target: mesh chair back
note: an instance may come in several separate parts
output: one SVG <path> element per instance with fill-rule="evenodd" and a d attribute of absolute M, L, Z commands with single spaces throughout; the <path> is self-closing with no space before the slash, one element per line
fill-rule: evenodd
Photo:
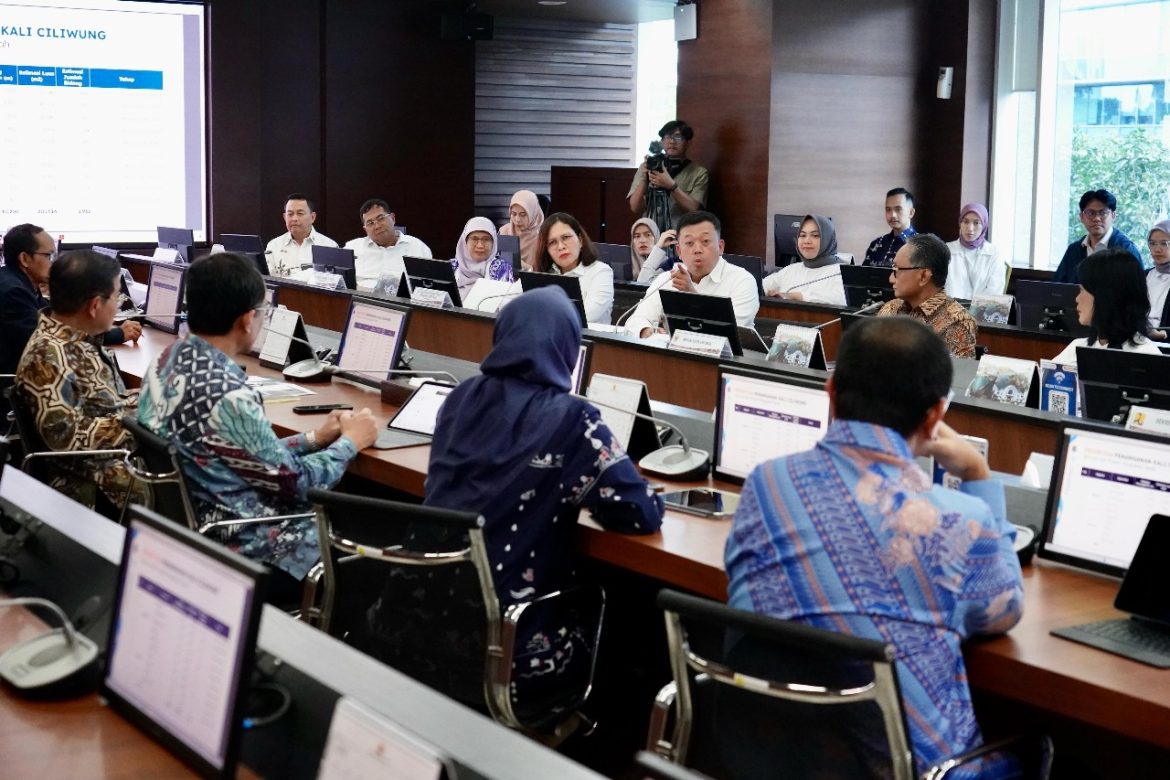
<path fill-rule="evenodd" d="M 309 498 L 316 506 L 324 569 L 322 628 L 379 660 L 480 711 L 489 710 L 485 698 L 485 664 L 491 662 L 487 647 L 499 645 L 500 613 L 482 540 L 482 518 L 477 514 L 310 489 Z"/>
<path fill-rule="evenodd" d="M 173 444 L 145 427 L 132 414 L 123 417 L 123 424 L 130 432 L 136 444 L 134 456 L 126 464 L 137 479 L 151 486 L 154 511 L 171 520 L 187 526 L 195 531 L 199 531 L 199 523 L 187 494 L 179 464 L 178 450 Z"/>
<path fill-rule="evenodd" d="M 829 632 L 734 609 L 718 603 L 664 590 L 657 603 L 665 610 L 672 671 L 677 689 L 677 720 L 669 751 L 671 759 L 716 777 L 756 778 L 869 777 L 912 778 L 913 765 L 893 663 L 894 649 L 882 643 Z"/>
<path fill-rule="evenodd" d="M 50 450 L 40 434 L 30 407 L 25 401 L 18 385 L 12 385 L 5 390 L 5 396 L 8 400 L 13 415 L 15 428 L 21 439 L 25 453 L 44 452 Z"/>

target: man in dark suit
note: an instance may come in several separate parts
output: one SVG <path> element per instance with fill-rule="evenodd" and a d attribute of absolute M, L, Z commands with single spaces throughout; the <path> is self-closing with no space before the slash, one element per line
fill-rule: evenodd
<path fill-rule="evenodd" d="M 1086 231 L 1086 235 L 1069 245 L 1051 281 L 1074 284 L 1079 282 L 1078 270 L 1081 262 L 1090 254 L 1106 248 L 1117 248 L 1126 250 L 1141 262 L 1140 253 L 1131 240 L 1121 231 L 1114 229 L 1117 201 L 1114 195 L 1104 188 L 1083 193 L 1079 202 L 1080 220 Z"/>

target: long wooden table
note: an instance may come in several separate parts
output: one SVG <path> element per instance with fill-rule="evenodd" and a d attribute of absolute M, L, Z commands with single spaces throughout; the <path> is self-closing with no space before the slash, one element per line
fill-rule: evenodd
<path fill-rule="evenodd" d="M 966 652 L 972 687 L 1096 729 L 1101 729 L 1161 750 L 1170 750 L 1170 674 L 1048 635 L 1050 628 L 1121 615 L 1111 606 L 1118 582 L 1041 562 L 1025 568 L 1026 609 L 1021 623 L 1004 637 L 971 643 Z M 631 536 L 605 532 L 583 513 L 577 538 L 581 551 L 595 559 L 704 596 L 725 601 L 727 581 L 723 568 L 723 553 L 729 522 L 709 520 L 669 511 L 660 534 Z M 350 468 L 366 478 L 421 496 L 430 451 L 426 446 L 387 451 L 364 450 Z M 341 402 L 370 407 L 381 422 L 390 418 L 395 408 L 381 404 L 379 396 L 354 386 L 336 383 L 313 386 L 319 394 L 313 402 Z M 123 373 L 141 377 L 152 355 L 174 337 L 147 330 L 139 345 L 116 348 Z M 313 424 L 291 412 L 291 404 L 271 404 L 266 408 L 276 430 L 284 436 Z M 242 361 L 250 373 L 273 374 L 250 358 Z"/>

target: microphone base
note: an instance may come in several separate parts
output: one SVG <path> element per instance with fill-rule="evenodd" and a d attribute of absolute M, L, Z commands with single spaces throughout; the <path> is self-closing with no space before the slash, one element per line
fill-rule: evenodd
<path fill-rule="evenodd" d="M 332 379 L 332 375 L 327 364 L 315 359 L 309 359 L 293 363 L 283 368 L 281 373 L 286 381 L 305 383 L 329 383 Z"/>
<path fill-rule="evenodd" d="M 646 473 L 679 481 L 706 478 L 709 468 L 709 452 L 692 447 L 687 454 L 680 445 L 674 445 L 658 449 L 649 453 L 638 462 L 639 468 Z"/>

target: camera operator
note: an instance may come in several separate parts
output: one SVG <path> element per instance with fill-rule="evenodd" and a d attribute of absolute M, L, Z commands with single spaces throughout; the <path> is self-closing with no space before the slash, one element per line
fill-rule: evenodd
<path fill-rule="evenodd" d="M 682 120 L 674 120 L 664 125 L 659 132 L 661 143 L 651 143 L 651 152 L 636 173 L 628 197 L 632 211 L 654 221 L 662 231 L 673 229 L 683 215 L 704 208 L 709 176 L 705 168 L 686 158 L 686 152 L 693 135 L 693 129 Z"/>

